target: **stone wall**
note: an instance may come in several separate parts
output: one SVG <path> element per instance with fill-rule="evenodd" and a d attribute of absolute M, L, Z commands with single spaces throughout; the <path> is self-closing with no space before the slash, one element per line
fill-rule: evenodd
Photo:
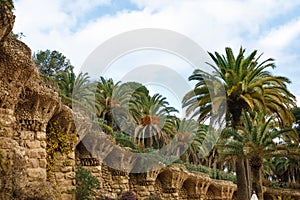
<path fill-rule="evenodd" d="M 121 192 L 132 190 L 139 199 L 147 199 L 151 196 L 157 195 L 163 199 L 178 199 L 186 200 L 190 199 L 205 200 L 209 199 L 218 200 L 216 199 L 225 200 L 230 200 L 233 198 L 233 194 L 236 190 L 236 185 L 229 181 L 213 180 L 206 174 L 198 172 L 191 172 L 186 169 L 184 165 L 176 164 L 161 169 L 157 171 L 139 174 L 131 173 L 131 174 L 113 169 L 105 165 L 95 162 L 93 158 L 90 158 L 90 162 L 86 157 L 81 163 L 81 167 L 90 170 L 94 176 L 98 177 L 101 183 L 101 188 L 99 193 L 115 199 Z"/>

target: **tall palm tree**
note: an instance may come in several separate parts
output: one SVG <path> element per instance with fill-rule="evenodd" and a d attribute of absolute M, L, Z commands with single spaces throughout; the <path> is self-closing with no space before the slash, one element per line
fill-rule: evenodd
<path fill-rule="evenodd" d="M 175 126 L 176 116 L 171 114 L 178 112 L 175 108 L 171 107 L 167 101 L 166 98 L 159 94 L 155 94 L 151 97 L 147 92 L 145 93 L 141 92 L 130 101 L 130 111 L 133 120 L 136 125 L 135 127 L 134 134 L 135 142 L 143 147 L 146 144 L 147 147 L 153 146 L 151 147 L 159 148 L 168 142 L 170 138 L 175 132 Z"/>
<path fill-rule="evenodd" d="M 241 125 L 241 115 L 243 110 L 262 111 L 266 113 L 271 113 L 276 116 L 282 125 L 290 125 L 294 119 L 290 109 L 295 106 L 295 98 L 288 90 L 286 84 L 291 83 L 286 77 L 274 76 L 266 69 L 275 67 L 273 60 L 270 58 L 259 63 L 261 55 L 256 58 L 257 51 L 253 51 L 249 56 L 245 57 L 245 49 L 241 48 L 236 58 L 230 48 L 226 48 L 226 55 L 221 56 L 219 53 L 215 52 L 215 55 L 209 53 L 215 64 L 209 64 L 215 71 L 214 79 L 219 81 L 225 89 L 226 93 L 227 111 L 227 121 L 231 124 L 233 129 L 237 131 L 237 127 Z M 212 110 L 212 101 L 210 97 L 210 89 L 205 80 L 213 79 L 207 73 L 197 68 L 189 78 L 192 81 L 197 81 L 194 89 L 185 95 L 183 99 L 183 106 L 187 108 L 187 114 L 199 115 L 198 120 L 202 121 L 209 116 L 211 116 Z M 246 193 L 247 187 L 244 160 L 243 156 L 239 156 L 236 160 L 237 186 L 238 185 L 237 193 L 238 199 L 244 200 L 248 198 Z"/>
<path fill-rule="evenodd" d="M 252 186 L 253 190 L 257 191 L 258 199 L 263 199 L 262 179 L 263 161 L 266 158 L 271 158 L 281 156 L 286 156 L 294 154 L 296 155 L 296 152 L 293 152 L 287 144 L 286 142 L 280 144 L 275 142 L 281 137 L 289 139 L 292 136 L 294 136 L 294 141 L 298 140 L 295 132 L 292 128 L 286 129 L 278 129 L 278 120 L 277 122 L 273 115 L 267 118 L 263 112 L 253 114 L 253 116 L 249 113 L 243 112 L 242 119 L 241 117 L 242 124 L 237 131 L 231 127 L 227 128 L 223 131 L 222 139 L 219 146 L 222 150 L 222 154 L 225 155 L 240 157 L 243 156 L 249 158 L 249 164 L 251 168 Z M 246 152 L 242 151 L 246 148 Z"/>
<path fill-rule="evenodd" d="M 297 175 L 298 174 L 300 173 L 300 162 L 299 157 L 284 157 L 278 160 L 277 160 L 276 164 L 276 168 L 279 173 L 280 171 L 280 175 L 286 175 L 286 181 L 291 182 L 295 182 L 300 180 L 295 180 L 298 178 Z"/>

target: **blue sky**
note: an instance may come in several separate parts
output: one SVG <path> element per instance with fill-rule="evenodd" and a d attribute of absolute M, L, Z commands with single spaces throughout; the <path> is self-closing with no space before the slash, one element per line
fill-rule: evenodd
<path fill-rule="evenodd" d="M 300 0 L 287 1 L 283 0 L 214 0 L 210 1 L 184 0 L 58 0 L 16 0 L 15 5 L 15 11 L 16 19 L 14 32 L 23 32 L 25 36 L 22 40 L 35 52 L 39 50 L 51 49 L 60 51 L 69 58 L 78 71 L 90 53 L 98 46 L 113 36 L 139 28 L 158 28 L 172 30 L 184 35 L 195 41 L 206 51 L 224 53 L 224 47 L 230 46 L 236 53 L 240 46 L 246 47 L 248 54 L 257 48 L 260 53 L 264 53 L 264 58 L 270 57 L 275 58 L 277 67 L 272 73 L 285 76 L 291 79 L 292 83 L 289 87 L 294 94 L 300 99 Z M 162 62 L 166 65 L 176 66 L 172 60 L 165 61 L 170 57 L 154 58 L 156 64 Z M 123 68 L 112 73 L 120 76 L 119 71 L 126 71 L 126 65 L 131 65 L 128 61 L 122 64 Z M 149 58 L 149 54 L 143 57 L 131 58 L 139 61 L 133 63 L 143 63 L 143 58 Z"/>

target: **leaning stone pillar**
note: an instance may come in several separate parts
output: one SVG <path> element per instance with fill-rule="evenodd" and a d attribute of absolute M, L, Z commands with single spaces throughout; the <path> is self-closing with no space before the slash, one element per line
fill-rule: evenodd
<path fill-rule="evenodd" d="M 31 198 L 41 198 L 43 197 L 52 191 L 51 186 L 47 182 L 47 175 L 46 170 L 47 164 L 46 155 L 46 127 L 50 119 L 56 111 L 60 109 L 60 100 L 57 93 L 46 86 L 37 74 L 36 80 L 30 82 L 28 86 L 24 88 L 20 96 L 15 112 L 17 124 L 14 136 L 14 140 L 18 142 L 19 148 L 22 153 L 22 159 L 24 163 L 24 172 L 22 175 L 27 180 L 22 183 L 25 188 L 27 195 Z"/>

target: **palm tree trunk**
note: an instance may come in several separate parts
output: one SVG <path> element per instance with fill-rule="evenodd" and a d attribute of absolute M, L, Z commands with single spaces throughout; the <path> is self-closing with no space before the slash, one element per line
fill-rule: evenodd
<path fill-rule="evenodd" d="M 249 199 L 248 192 L 248 187 L 246 176 L 247 176 L 245 168 L 245 159 L 243 158 L 237 157 L 235 164 L 236 166 L 237 187 L 237 199 L 240 200 L 245 200 Z M 235 110 L 232 120 L 232 125 L 234 129 L 234 130 L 238 130 L 237 127 L 242 125 L 241 118 L 241 116 L 242 110 Z"/>
<path fill-rule="evenodd" d="M 246 173 L 245 169 L 244 160 L 243 158 L 237 158 L 236 163 L 236 167 L 237 185 L 237 199 L 240 200 L 246 200 L 248 199 L 247 190 L 248 192 L 247 188 Z"/>
<path fill-rule="evenodd" d="M 251 166 L 252 182 L 252 190 L 255 190 L 259 200 L 263 200 L 263 192 L 262 179 L 261 175 L 262 170 L 261 168 L 263 167 L 256 168 L 258 167 L 253 167 Z"/>

